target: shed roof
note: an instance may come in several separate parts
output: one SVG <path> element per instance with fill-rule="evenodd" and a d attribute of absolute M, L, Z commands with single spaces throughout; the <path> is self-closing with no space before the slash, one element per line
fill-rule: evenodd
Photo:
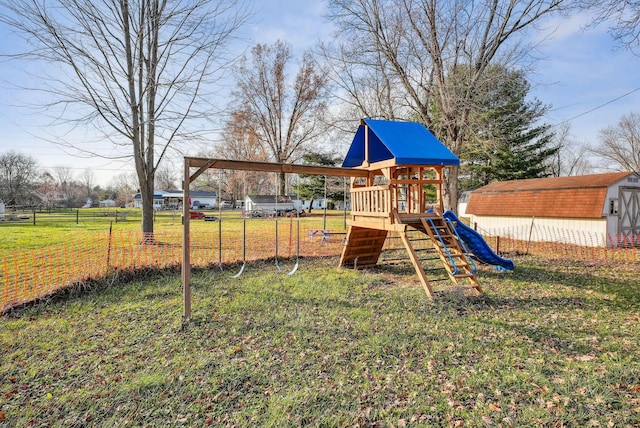
<path fill-rule="evenodd" d="M 619 173 L 597 174 L 579 176 L 542 178 L 496 182 L 480 188 L 472 192 L 466 209 L 466 213 L 478 215 L 532 217 L 575 218 L 601 218 L 608 188 L 633 173 L 627 172 Z"/>
<path fill-rule="evenodd" d="M 368 130 L 369 147 L 368 152 L 368 161 L 371 163 L 394 159 L 396 164 L 401 165 L 459 165 L 459 159 L 430 132 L 422 124 L 415 122 L 363 119 L 358 129 L 342 166 L 347 167 L 357 167 L 362 165 L 365 160 L 365 130 Z"/>

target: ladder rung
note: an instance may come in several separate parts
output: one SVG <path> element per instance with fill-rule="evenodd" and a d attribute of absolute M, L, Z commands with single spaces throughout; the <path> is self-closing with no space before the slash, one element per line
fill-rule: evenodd
<path fill-rule="evenodd" d="M 409 258 L 403 257 L 399 258 L 386 258 L 381 260 L 382 263 L 397 262 L 406 262 L 410 261 L 407 259 Z"/>
<path fill-rule="evenodd" d="M 473 274 L 454 274 L 456 275 L 452 275 L 456 278 L 472 278 L 476 276 Z"/>

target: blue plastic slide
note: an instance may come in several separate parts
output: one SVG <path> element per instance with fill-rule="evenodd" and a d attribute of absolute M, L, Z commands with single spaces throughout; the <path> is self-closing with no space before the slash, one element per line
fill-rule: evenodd
<path fill-rule="evenodd" d="M 503 258 L 496 254 L 478 232 L 464 224 L 456 215 L 453 211 L 447 210 L 443 215 L 444 218 L 454 223 L 456 231 L 467 247 L 475 257 L 484 263 L 492 265 L 501 270 L 512 270 L 515 268 L 513 261 Z"/>

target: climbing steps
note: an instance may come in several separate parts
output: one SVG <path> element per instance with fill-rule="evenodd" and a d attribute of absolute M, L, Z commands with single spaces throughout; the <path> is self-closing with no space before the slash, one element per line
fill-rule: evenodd
<path fill-rule="evenodd" d="M 394 212 L 395 223 L 405 226 L 397 232 L 424 289 L 431 298 L 434 294 L 432 283 L 448 280 L 461 287 L 472 290 L 477 294 L 483 293 L 475 274 L 476 266 L 464 244 L 457 234 L 453 225 L 438 212 L 433 212 L 418 214 L 400 214 Z M 352 226 L 349 230 L 339 265 L 358 268 L 375 266 L 379 260 L 389 231 Z M 397 255 L 390 258 L 385 258 L 385 262 L 395 262 L 402 259 Z M 398 247 L 390 251 L 397 253 Z"/>
<path fill-rule="evenodd" d="M 431 240 L 434 248 L 444 267 L 449 277 L 454 284 L 473 290 L 478 294 L 482 294 L 483 292 L 475 275 L 476 267 L 475 263 L 471 258 L 463 242 L 457 234 L 454 227 L 448 220 L 444 219 L 440 213 L 434 212 L 421 218 L 422 230 L 424 230 Z"/>

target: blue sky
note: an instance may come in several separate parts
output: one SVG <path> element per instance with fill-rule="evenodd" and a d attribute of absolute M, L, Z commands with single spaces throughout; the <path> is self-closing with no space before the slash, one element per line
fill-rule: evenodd
<path fill-rule="evenodd" d="M 567 19 L 555 19 L 547 23 L 547 27 L 554 30 L 553 36 L 543 41 L 535 71 L 530 77 L 532 88 L 531 94 L 552 107 L 545 121 L 553 125 L 569 122 L 573 141 L 577 144 L 596 143 L 599 129 L 616 123 L 623 114 L 640 110 L 640 58 L 623 49 L 617 49 L 604 27 L 583 31 L 582 27 L 588 22 L 588 16 L 584 14 Z M 19 108 L 32 95 L 29 91 L 15 89 L 12 85 L 31 78 L 17 70 L 11 63 L 0 61 L 0 153 L 12 149 L 34 156 L 45 169 L 60 166 L 72 167 L 73 172 L 79 175 L 83 169 L 90 167 L 95 170 L 97 184 L 106 185 L 113 175 L 134 170 L 129 164 L 98 159 L 79 159 L 63 152 L 60 147 L 48 142 L 47 121 L 32 112 Z M 246 48 L 256 42 L 271 43 L 279 39 L 289 41 L 298 53 L 310 48 L 319 40 L 331 40 L 331 28 L 324 21 L 325 1 L 270 0 L 255 2 L 258 12 L 244 31 Z M 0 27 L 1 52 L 9 48 L 8 28 Z M 78 130 L 77 138 L 83 138 L 83 132 L 91 134 L 90 130 Z M 111 150 L 105 143 L 105 153 Z"/>

